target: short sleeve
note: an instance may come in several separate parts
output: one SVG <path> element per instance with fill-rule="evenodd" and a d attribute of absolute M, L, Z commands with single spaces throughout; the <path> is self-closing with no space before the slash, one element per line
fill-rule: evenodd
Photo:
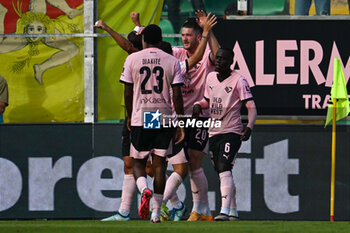
<path fill-rule="evenodd" d="M 182 75 L 185 75 L 188 71 L 188 59 L 185 60 L 180 62 L 181 71 Z"/>
<path fill-rule="evenodd" d="M 184 82 L 183 77 L 181 71 L 180 62 L 176 59 L 177 61 L 175 63 L 174 74 L 175 72 L 172 84 L 173 85 L 183 84 Z"/>
<path fill-rule="evenodd" d="M 175 47 L 172 48 L 173 56 L 174 56 L 178 58 L 179 56 L 179 54 L 181 50 L 182 49 Z"/>
<path fill-rule="evenodd" d="M 244 77 L 241 77 L 237 84 L 237 89 L 239 98 L 241 101 L 253 98 L 253 96 L 250 89 L 249 85 L 247 81 Z"/>
<path fill-rule="evenodd" d="M 132 57 L 130 56 L 128 56 L 124 64 L 123 70 L 121 76 L 120 81 L 126 83 L 134 83 L 132 77 L 132 71 L 131 67 L 132 69 L 131 63 Z"/>

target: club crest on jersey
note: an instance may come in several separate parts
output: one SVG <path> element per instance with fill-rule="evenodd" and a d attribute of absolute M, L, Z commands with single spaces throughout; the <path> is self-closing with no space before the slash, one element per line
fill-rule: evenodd
<path fill-rule="evenodd" d="M 201 65 L 201 62 L 198 62 L 194 67 L 195 69 L 199 69 Z"/>
<path fill-rule="evenodd" d="M 189 88 L 190 87 L 191 79 L 191 75 L 189 74 L 185 74 L 183 77 L 184 83 L 184 87 Z"/>
<path fill-rule="evenodd" d="M 231 87 L 225 87 L 225 91 L 228 93 L 230 93 L 231 92 L 233 88 Z"/>
<path fill-rule="evenodd" d="M 161 123 L 161 114 L 158 109 L 155 113 L 155 111 L 144 111 L 143 114 L 143 128 L 146 129 L 160 129 Z"/>

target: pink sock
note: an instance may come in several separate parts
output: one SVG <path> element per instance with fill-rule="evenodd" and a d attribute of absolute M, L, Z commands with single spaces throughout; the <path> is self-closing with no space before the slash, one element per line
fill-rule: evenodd
<path fill-rule="evenodd" d="M 135 179 L 134 178 L 133 174 L 125 174 L 124 177 L 123 185 L 122 189 L 121 204 L 119 210 L 119 212 L 123 212 L 124 214 L 127 212 L 129 213 L 131 208 L 133 195 L 135 191 L 136 187 Z"/>
<path fill-rule="evenodd" d="M 178 208 L 176 207 L 180 208 L 181 208 L 181 207 L 180 203 L 181 204 L 177 194 L 175 190 L 175 192 L 172 196 L 171 194 L 170 200 L 173 206 L 173 207 Z M 166 179 L 170 178 L 168 177 L 170 176 L 166 175 Z M 163 200 L 163 204 L 166 204 L 167 200 L 168 201 L 167 199 L 165 203 Z M 167 184 L 166 185 L 167 187 Z M 165 196 L 165 193 L 164 194 Z"/>
<path fill-rule="evenodd" d="M 220 213 L 223 213 L 229 215 L 231 198 L 232 198 L 233 186 L 233 180 L 231 171 L 226 171 L 219 174 L 220 178 L 220 187 L 222 200 L 222 204 Z"/>
<path fill-rule="evenodd" d="M 199 203 L 201 199 L 200 196 L 200 190 L 198 178 L 201 171 L 201 169 L 196 169 L 198 170 L 192 171 L 190 173 L 190 179 L 192 195 L 193 198 L 193 202 L 195 202 Z"/>
<path fill-rule="evenodd" d="M 234 181 L 235 180 L 232 180 L 233 186 L 233 188 L 231 198 L 231 202 L 230 207 L 231 209 L 235 209 L 237 208 L 236 199 L 236 187 Z"/>
<path fill-rule="evenodd" d="M 210 211 L 208 203 L 208 183 L 206 177 L 202 168 L 196 170 L 191 172 L 191 177 L 190 182 L 191 180 L 191 185 L 193 200 L 194 203 L 193 210 L 199 213 L 204 214 L 208 216 L 210 215 Z"/>
<path fill-rule="evenodd" d="M 176 195 L 177 197 L 176 192 L 179 186 L 182 182 L 183 181 L 181 176 L 178 174 L 179 173 L 173 172 L 167 180 L 166 182 L 163 199 L 163 203 L 164 201 L 165 203 L 171 198 L 175 195 Z"/>
<path fill-rule="evenodd" d="M 146 177 L 142 176 L 141 176 L 136 180 L 136 184 L 138 189 L 141 194 L 142 194 L 143 190 L 146 188 L 148 188 L 147 184 L 147 180 Z"/>
<path fill-rule="evenodd" d="M 163 194 L 159 194 L 155 193 L 153 195 L 152 212 L 152 217 L 156 215 L 159 216 L 160 216 L 160 211 L 162 203 L 163 198 Z"/>

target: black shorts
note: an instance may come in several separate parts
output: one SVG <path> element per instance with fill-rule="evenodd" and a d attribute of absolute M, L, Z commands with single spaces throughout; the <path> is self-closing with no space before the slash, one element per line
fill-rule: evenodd
<path fill-rule="evenodd" d="M 227 133 L 225 134 L 221 134 L 215 135 L 209 138 L 209 149 L 215 168 L 217 168 L 219 163 L 230 165 L 232 165 L 232 164 L 237 153 L 242 143 L 240 139 L 241 135 L 240 135 L 233 133 Z"/>
<path fill-rule="evenodd" d="M 183 147 L 185 150 L 185 152 L 187 160 L 189 160 L 188 151 L 188 149 L 192 149 L 200 151 L 207 153 L 207 151 L 206 150 L 209 136 L 208 133 L 208 128 L 203 127 L 197 128 L 199 127 L 187 127 L 189 128 L 185 128 L 185 137 L 182 143 L 177 144 L 174 148 L 174 154 L 178 153 Z M 202 118 L 198 119 L 204 121 L 208 119 L 209 118 L 200 117 Z"/>
<path fill-rule="evenodd" d="M 153 149 L 168 149 L 175 132 L 175 128 L 170 128 L 152 129 L 145 129 L 141 126 L 132 126 L 131 129 L 131 142 L 134 148 L 138 151 L 150 151 Z"/>
<path fill-rule="evenodd" d="M 130 137 L 130 132 L 127 127 L 127 119 L 125 119 L 122 130 L 122 156 L 130 156 L 130 142 L 131 144 Z"/>
<path fill-rule="evenodd" d="M 167 156 L 169 158 L 171 158 L 179 153 L 181 150 L 182 149 L 184 148 L 184 140 L 183 140 L 177 144 L 175 144 L 175 134 L 172 142 L 172 149 Z M 187 156 L 187 154 L 186 157 L 188 160 Z M 186 154 L 186 152 L 184 153 Z"/>

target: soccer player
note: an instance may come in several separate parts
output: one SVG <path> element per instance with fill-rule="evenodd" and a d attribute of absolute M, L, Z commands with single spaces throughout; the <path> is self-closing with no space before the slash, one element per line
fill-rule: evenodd
<path fill-rule="evenodd" d="M 113 215 L 109 217 L 102 219 L 102 221 L 130 221 L 130 211 L 132 203 L 132 199 L 136 188 L 136 184 L 133 173 L 133 166 L 132 159 L 130 156 L 130 132 L 126 126 L 127 120 L 125 120 L 122 131 L 122 152 L 124 164 L 124 176 L 120 206 L 117 212 Z M 142 50 L 142 37 L 140 41 L 141 34 L 140 36 L 136 35 L 139 28 L 134 29 L 133 31 L 128 34 L 128 40 L 120 34 L 116 32 L 112 29 L 102 20 L 98 20 L 94 27 L 102 29 L 109 33 L 119 46 L 125 51 L 129 54 Z M 151 174 L 151 165 L 147 162 L 148 172 L 146 173 Z M 131 12 L 130 16 L 134 22 L 133 17 L 136 17 Z"/>
<path fill-rule="evenodd" d="M 193 117 L 198 118 L 203 109 L 210 109 L 210 114 L 211 118 L 221 120 L 221 127 L 213 127 L 209 129 L 209 148 L 214 164 L 215 169 L 218 173 L 220 178 L 220 187 L 222 200 L 222 204 L 220 214 L 214 218 L 218 221 L 236 220 L 238 216 L 235 204 L 235 191 L 232 174 L 232 170 L 235 157 L 241 145 L 241 141 L 245 141 L 249 139 L 255 122 L 257 113 L 255 103 L 248 83 L 245 78 L 229 68 L 233 62 L 233 50 L 219 49 L 216 54 L 215 63 L 215 72 L 209 73 L 206 80 L 204 97 L 200 102 L 196 102 L 193 108 Z M 248 109 L 248 122 L 245 128 L 242 125 L 240 112 L 243 104 Z"/>
<path fill-rule="evenodd" d="M 160 222 L 160 210 L 162 202 L 165 185 L 166 159 L 167 152 L 174 134 L 174 128 L 163 128 L 160 119 L 161 114 L 172 115 L 172 106 L 173 104 L 177 115 L 183 115 L 183 105 L 181 91 L 181 86 L 183 83 L 179 61 L 177 59 L 157 48 L 157 44 L 162 40 L 162 34 L 161 30 L 157 25 L 151 24 L 144 29 L 142 33 L 143 50 L 132 54 L 128 56 L 125 62 L 123 72 L 120 81 L 124 83 L 125 87 L 124 94 L 125 103 L 128 115 L 128 124 L 131 130 L 131 146 L 130 153 L 133 160 L 133 171 L 137 186 L 142 196 L 139 210 L 139 214 L 142 219 L 148 218 L 149 210 L 149 202 L 152 195 L 151 191 L 147 186 L 146 173 L 145 168 L 148 157 L 152 155 L 152 165 L 154 174 L 153 193 L 153 206 L 151 220 L 152 224 Z M 152 114 L 152 122 L 158 118 L 159 129 L 146 129 L 142 127 L 144 119 L 146 113 Z M 182 128 L 176 128 L 176 142 L 181 141 L 185 135 Z M 172 89 L 172 97 L 169 90 Z M 154 101 L 144 101 L 150 99 Z"/>
<path fill-rule="evenodd" d="M 178 187 L 182 182 L 185 177 L 184 164 L 176 164 L 169 159 L 170 163 L 174 166 L 174 171 L 167 180 L 164 196 L 162 208 L 162 217 L 165 219 L 171 219 L 175 221 L 179 221 L 186 210 L 186 206 L 177 198 L 176 191 Z M 201 60 L 206 49 L 209 34 L 212 28 L 216 25 L 216 17 L 210 13 L 206 16 L 202 17 L 201 25 L 203 29 L 202 36 L 198 45 L 191 57 L 187 57 L 180 62 L 181 66 L 181 71 L 184 76 L 186 76 L 189 70 L 196 66 L 199 61 Z M 182 154 L 184 154 L 183 143 L 176 145 L 174 147 L 173 155 L 168 156 L 171 158 L 177 156 L 182 157 Z M 166 204 L 170 197 L 171 202 L 173 206 L 170 217 Z"/>
<path fill-rule="evenodd" d="M 172 173 L 167 181 L 162 208 L 162 216 L 166 219 L 171 219 L 175 221 L 179 221 L 184 213 L 186 209 L 185 205 L 179 199 L 176 194 L 176 190 L 186 176 L 187 174 L 187 170 L 183 163 L 182 154 L 184 153 L 181 146 L 177 146 L 175 153 L 177 158 L 175 162 L 175 156 L 171 155 L 169 161 L 174 167 L 174 172 Z M 132 159 L 129 157 L 130 143 L 129 137 L 130 133 L 124 124 L 122 136 L 122 143 L 124 166 L 124 171 L 125 173 L 122 192 L 122 199 L 120 207 L 116 214 L 108 218 L 103 219 L 103 221 L 125 221 L 130 220 L 129 215 L 132 201 L 132 197 L 135 189 L 135 181 L 132 175 Z M 101 20 L 97 20 L 95 27 L 100 28 L 108 32 L 121 48 L 130 54 L 141 50 L 139 41 L 140 39 L 140 32 L 142 29 L 139 19 L 139 14 L 136 12 L 132 12 L 130 16 L 136 27 L 128 36 L 128 40 L 118 33 L 116 32 Z M 181 62 L 181 72 L 184 74 L 198 63 L 202 58 L 206 48 L 208 35 L 211 30 L 217 23 L 215 15 L 209 13 L 207 17 L 202 17 L 202 21 L 201 25 L 203 28 L 202 38 L 193 55 Z M 163 41 L 158 45 L 162 50 L 172 54 L 171 45 L 168 43 Z M 170 199 L 173 206 L 173 208 L 170 215 L 165 203 Z"/>
<path fill-rule="evenodd" d="M 214 70 L 214 65 L 212 61 L 214 61 L 216 53 L 220 46 L 212 31 L 210 31 L 205 35 L 201 27 L 204 19 L 207 17 L 204 11 L 197 11 L 196 14 L 199 19 L 197 24 L 196 20 L 189 20 L 185 22 L 182 28 L 182 36 L 183 48 L 173 48 L 173 55 L 178 58 L 181 62 L 193 57 L 202 39 L 207 39 L 209 43 L 205 51 L 202 59 L 192 68 L 185 67 L 184 82 L 182 89 L 184 104 L 184 110 L 186 115 L 191 116 L 194 103 L 201 100 L 204 95 L 204 84 L 208 73 Z M 208 140 L 207 128 L 200 128 L 194 127 L 192 128 L 187 128 L 185 132 L 185 138 L 184 143 L 185 151 L 189 158 L 190 179 L 193 201 L 193 207 L 188 221 L 196 221 L 200 220 L 205 221 L 212 221 L 213 219 L 210 210 L 208 200 L 208 184 L 207 179 L 202 168 L 202 160 L 207 152 L 208 148 L 207 144 Z M 209 116 L 209 111 L 203 111 L 200 120 L 207 120 Z"/>

